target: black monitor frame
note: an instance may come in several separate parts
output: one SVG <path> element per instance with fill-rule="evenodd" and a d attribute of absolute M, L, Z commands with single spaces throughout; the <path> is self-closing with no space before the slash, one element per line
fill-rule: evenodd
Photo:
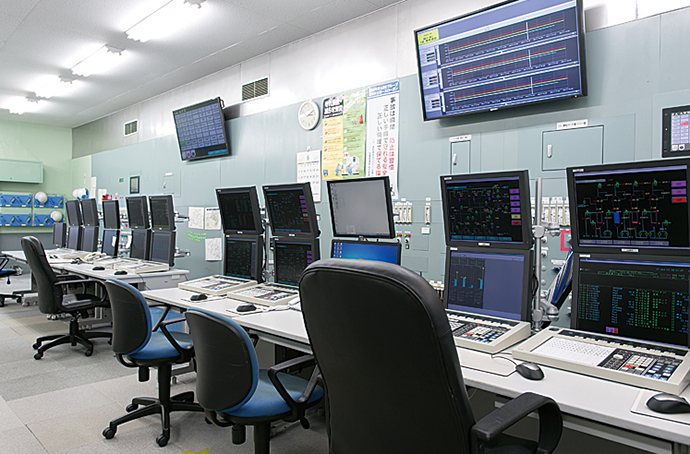
<path fill-rule="evenodd" d="M 618 172 L 622 172 L 633 175 L 643 174 L 645 169 L 671 170 L 675 167 L 685 167 L 685 185 L 682 189 L 690 190 L 690 159 L 682 159 L 630 162 L 619 164 L 608 164 L 566 168 L 572 236 L 572 247 L 574 252 L 579 253 L 609 254 L 618 253 L 634 255 L 652 255 L 673 256 L 690 254 L 690 203 L 685 202 L 684 216 L 686 224 L 687 246 L 679 246 L 675 245 L 665 246 L 621 245 L 598 245 L 582 244 L 578 213 L 578 203 L 576 179 L 599 173 L 604 177 L 608 177 Z M 687 192 L 683 197 L 688 198 Z"/>
<path fill-rule="evenodd" d="M 67 234 L 67 224 L 60 222 L 55 222 L 53 225 L 53 245 L 59 248 L 62 248 L 66 246 Z"/>
<path fill-rule="evenodd" d="M 216 188 L 216 195 L 221 216 L 224 233 L 227 235 L 261 235 L 264 231 L 261 218 L 261 211 L 258 198 L 257 191 L 255 186 L 248 187 L 226 188 Z M 227 225 L 229 223 L 230 213 L 224 211 L 224 205 L 221 200 L 226 196 L 235 194 L 247 194 L 251 207 L 254 229 L 239 229 L 235 226 Z"/>
<path fill-rule="evenodd" d="M 78 200 L 69 200 L 65 202 L 65 203 L 69 226 L 78 226 L 83 225 L 83 221 L 81 211 L 81 206 Z"/>
<path fill-rule="evenodd" d="M 224 239 L 223 273 L 224 275 L 232 277 L 240 277 L 255 280 L 259 283 L 264 282 L 263 275 L 264 247 L 263 236 L 259 235 L 248 236 L 247 235 L 226 235 Z M 255 276 L 240 276 L 236 274 L 228 274 L 227 265 L 227 259 L 228 241 L 233 241 L 254 243 L 255 247 L 255 253 L 253 258 L 254 262 L 254 269 L 251 271 Z"/>
<path fill-rule="evenodd" d="M 271 185 L 266 185 L 262 187 L 266 209 L 271 230 L 273 236 L 288 237 L 318 237 L 320 234 L 314 201 L 313 200 L 310 183 L 289 183 L 291 184 Z M 305 199 L 308 220 L 309 232 L 304 232 L 286 231 L 280 226 L 276 230 L 275 221 L 275 207 L 270 203 L 268 194 L 273 191 L 297 191 L 301 192 Z"/>
<path fill-rule="evenodd" d="M 81 250 L 82 244 L 82 231 L 83 227 L 79 226 L 69 226 L 68 230 L 67 241 L 67 248 L 75 250 Z"/>
<path fill-rule="evenodd" d="M 160 195 L 158 196 L 149 196 L 149 200 L 151 219 L 151 227 L 153 231 L 175 231 L 175 217 L 173 199 L 173 195 Z M 165 202 L 167 207 L 167 223 L 158 225 L 155 223 L 154 205 L 159 202 Z"/>
<path fill-rule="evenodd" d="M 531 321 L 532 295 L 534 276 L 534 254 L 532 250 L 504 249 L 493 248 L 489 249 L 481 249 L 451 246 L 446 247 L 446 260 L 444 276 L 444 282 L 443 301 L 446 308 L 452 310 L 480 315 L 497 316 L 492 314 L 484 314 L 472 311 L 470 307 L 462 306 L 450 307 L 449 300 L 450 282 L 449 284 L 452 252 L 456 252 L 472 254 L 520 255 L 524 257 L 523 262 L 522 291 L 520 295 L 521 302 L 520 321 Z"/>
<path fill-rule="evenodd" d="M 687 257 L 657 256 L 625 256 L 618 254 L 573 254 L 572 273 L 573 271 L 572 282 L 571 328 L 600 334 L 644 341 L 657 342 L 665 344 L 682 346 L 686 348 L 690 346 L 690 332 L 684 344 L 675 344 L 668 342 L 662 342 L 657 339 L 644 339 L 628 336 L 624 336 L 617 333 L 606 332 L 606 329 L 599 331 L 593 331 L 584 327 L 579 315 L 579 301 L 581 277 L 580 265 L 582 261 L 594 260 L 595 261 L 608 261 L 634 263 L 644 262 L 652 265 L 666 263 L 684 265 L 690 266 L 690 259 Z"/>
<path fill-rule="evenodd" d="M 148 203 L 147 198 L 144 194 L 143 196 L 135 196 L 126 198 L 126 206 L 127 210 L 129 227 L 132 229 L 150 229 L 150 222 L 148 208 Z M 132 224 L 132 213 L 135 208 L 140 208 L 143 219 L 143 224 L 138 224 L 136 225 Z"/>
<path fill-rule="evenodd" d="M 388 176 L 382 176 L 378 177 L 357 178 L 338 180 L 327 180 L 327 188 L 329 203 L 329 207 L 331 215 L 331 222 L 333 237 L 375 238 L 395 238 L 395 228 L 393 218 L 393 206 L 390 188 L 390 181 Z M 385 189 L 383 201 L 387 215 L 388 232 L 382 233 L 363 233 L 359 232 L 351 233 L 336 230 L 336 218 L 334 214 L 333 202 L 333 188 L 338 185 L 349 184 L 360 184 L 363 182 L 370 182 L 372 181 L 381 181 Z M 369 203 L 369 200 L 365 200 L 358 203 Z"/>
<path fill-rule="evenodd" d="M 90 226 L 99 226 L 98 210 L 97 203 L 95 199 L 89 198 L 87 199 L 81 199 L 80 201 L 82 217 L 83 224 L 85 227 Z"/>
<path fill-rule="evenodd" d="M 99 232 L 99 226 L 83 226 L 81 245 L 80 250 L 88 252 L 97 252 L 98 248 Z"/>
<path fill-rule="evenodd" d="M 167 263 L 170 267 L 174 266 L 174 260 L 176 244 L 176 231 L 152 231 L 151 240 L 149 249 L 150 261 L 162 263 Z M 158 260 L 154 259 L 154 244 L 158 238 L 162 238 L 167 244 L 167 249 L 168 253 L 166 257 Z"/>
<path fill-rule="evenodd" d="M 119 252 L 120 231 L 115 229 L 105 229 L 103 230 L 101 251 L 107 255 L 113 257 L 117 257 Z M 107 241 L 108 237 L 115 237 L 114 246 L 110 246 Z"/>
<path fill-rule="evenodd" d="M 682 145 L 678 145 L 678 149 L 674 150 L 673 147 L 674 145 L 672 140 L 673 130 L 673 117 L 676 116 L 682 115 L 690 119 L 690 105 L 685 105 L 676 107 L 664 108 L 662 111 L 662 157 L 664 158 L 685 157 L 690 156 L 690 136 Z M 690 132 L 690 123 L 687 127 Z"/>
<path fill-rule="evenodd" d="M 340 243 L 347 244 L 352 244 L 369 246 L 374 247 L 396 247 L 397 251 L 396 260 L 396 264 L 400 266 L 401 260 L 402 248 L 402 244 L 399 242 L 389 242 L 367 241 L 361 241 L 345 239 L 337 239 L 333 238 L 331 242 L 330 255 L 331 258 L 334 258 L 334 252 L 336 244 Z"/>
<path fill-rule="evenodd" d="M 279 266 L 277 266 L 276 250 L 276 246 L 280 244 L 288 244 L 292 243 L 309 244 L 311 249 L 312 257 L 312 263 L 313 263 L 320 259 L 320 243 L 318 238 L 296 237 L 275 237 L 275 236 L 270 239 L 272 249 L 274 253 L 274 282 L 279 283 L 284 283 L 285 281 L 281 280 L 282 273 Z M 298 285 L 298 283 L 293 284 L 284 284 L 287 285 Z"/>
<path fill-rule="evenodd" d="M 521 249 L 530 249 L 533 245 L 532 222 L 529 183 L 529 174 L 527 170 L 449 175 L 440 177 L 443 218 L 446 245 L 452 246 L 476 248 Z M 498 182 L 517 178 L 518 183 L 521 224 L 520 229 L 523 241 L 517 242 L 483 239 L 457 239 L 451 237 L 450 218 L 448 214 L 449 199 L 448 188 L 449 184 L 456 182 L 478 183 L 482 182 L 487 183 L 494 181 Z"/>
<path fill-rule="evenodd" d="M 152 234 L 151 230 L 133 229 L 131 232 L 130 253 L 130 257 L 143 260 L 150 260 L 151 233 Z M 143 249 L 140 254 L 134 247 L 135 243 L 135 239 L 143 239 L 144 243 L 143 245 Z"/>
<path fill-rule="evenodd" d="M 119 201 L 116 199 L 112 200 L 104 200 L 102 203 L 103 219 L 103 223 L 104 229 L 113 229 L 120 230 L 120 220 Z"/>

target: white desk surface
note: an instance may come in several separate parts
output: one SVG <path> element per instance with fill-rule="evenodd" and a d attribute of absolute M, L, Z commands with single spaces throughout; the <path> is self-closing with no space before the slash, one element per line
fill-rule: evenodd
<path fill-rule="evenodd" d="M 514 372 L 506 377 L 466 367 L 461 368 L 466 385 L 507 397 L 512 398 L 529 391 L 553 398 L 564 413 L 640 434 L 690 446 L 690 426 L 684 424 L 630 412 L 639 393 L 644 391 L 639 388 L 540 365 L 546 377 L 539 381 L 530 381 Z M 306 332 L 301 312 L 292 309 L 240 315 L 230 313 L 227 309 L 234 310 L 240 302 L 226 297 L 205 302 L 193 303 L 185 301 L 193 292 L 173 288 L 143 292 L 146 299 L 161 302 L 182 308 L 199 307 L 231 317 L 242 326 L 268 335 L 267 339 L 290 346 L 300 345 L 302 351 L 310 351 Z M 457 348 L 462 365 L 462 358 L 468 350 Z M 485 355 L 489 361 L 490 355 L 472 351 L 471 355 Z M 690 399 L 690 387 L 682 394 Z M 622 442 L 626 436 L 626 432 L 620 432 Z"/>

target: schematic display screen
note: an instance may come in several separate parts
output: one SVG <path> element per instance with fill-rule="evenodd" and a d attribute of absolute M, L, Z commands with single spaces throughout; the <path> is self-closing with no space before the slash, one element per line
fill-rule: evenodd
<path fill-rule="evenodd" d="M 579 265 L 573 278 L 573 287 L 576 292 L 576 305 L 573 309 L 573 324 L 577 325 L 575 329 L 688 347 L 688 310 L 690 302 L 690 263 L 633 261 L 629 261 L 587 258 L 580 258 Z"/>
<path fill-rule="evenodd" d="M 224 116 L 222 110 L 220 98 L 217 98 L 174 111 L 173 113 L 182 161 L 229 154 L 224 126 Z"/>
<path fill-rule="evenodd" d="M 573 178 L 576 206 L 576 246 L 653 248 L 660 249 L 690 249 L 690 237 L 688 221 L 687 176 L 687 165 L 609 170 L 574 173 Z"/>
<path fill-rule="evenodd" d="M 522 254 L 498 254 L 479 252 L 459 251 L 449 250 L 450 256 L 447 260 L 446 279 L 445 284 L 448 290 L 446 294 L 448 309 L 469 312 L 476 314 L 506 318 L 516 320 L 521 320 L 523 309 L 523 287 L 528 284 L 530 276 L 524 277 L 526 255 Z"/>
<path fill-rule="evenodd" d="M 521 210 L 521 197 L 518 177 L 499 178 L 479 179 L 474 181 L 464 180 L 456 182 L 450 181 L 446 182 L 444 216 L 448 217 L 447 224 L 450 241 L 462 241 L 475 242 L 479 241 L 523 244 L 523 214 Z"/>
<path fill-rule="evenodd" d="M 225 249 L 225 275 L 228 276 L 250 279 L 256 279 L 255 272 L 256 242 L 252 241 L 238 240 L 227 238 Z"/>
<path fill-rule="evenodd" d="M 282 284 L 294 285 L 298 285 L 302 274 L 305 268 L 312 263 L 313 259 L 312 244 L 308 242 L 301 243 L 299 242 L 280 242 L 276 241 L 274 254 L 275 264 L 275 282 Z"/>
<path fill-rule="evenodd" d="M 309 234 L 313 233 L 306 197 L 303 189 L 303 187 L 291 189 L 275 189 L 267 190 L 265 194 L 266 202 L 270 217 L 269 221 L 273 230 L 274 234 L 305 233 Z"/>

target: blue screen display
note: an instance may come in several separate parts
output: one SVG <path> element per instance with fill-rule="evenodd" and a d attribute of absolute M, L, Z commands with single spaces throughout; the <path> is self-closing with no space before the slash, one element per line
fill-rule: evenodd
<path fill-rule="evenodd" d="M 363 260 L 370 260 L 398 264 L 398 253 L 399 247 L 398 243 L 379 243 L 357 242 L 350 242 L 334 241 L 332 245 L 332 258 L 337 258 Z"/>

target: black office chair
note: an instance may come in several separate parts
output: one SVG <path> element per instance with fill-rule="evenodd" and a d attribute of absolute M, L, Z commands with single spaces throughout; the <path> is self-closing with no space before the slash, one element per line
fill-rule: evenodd
<path fill-rule="evenodd" d="M 15 267 L 7 268 L 10 259 L 7 255 L 0 253 L 0 279 L 7 278 L 7 285 L 11 284 L 10 277 L 15 276 L 21 273 L 21 268 Z M 4 307 L 6 298 L 11 298 L 15 299 L 17 303 L 21 303 L 22 299 L 21 294 L 14 293 L 10 294 L 4 294 L 0 293 L 0 307 Z"/>
<path fill-rule="evenodd" d="M 21 245 L 35 280 L 38 293 L 38 305 L 41 312 L 47 314 L 69 314 L 71 318 L 69 322 L 69 333 L 64 335 L 54 335 L 39 337 L 33 345 L 36 350 L 35 359 L 41 359 L 45 351 L 58 345 L 69 343 L 74 347 L 78 343 L 86 347 L 85 356 L 92 356 L 94 346 L 90 339 L 97 338 L 111 338 L 111 333 L 105 332 L 87 332 L 79 328 L 80 318 L 89 316 L 88 310 L 98 307 L 109 307 L 106 293 L 102 282 L 73 275 L 56 275 L 47 260 L 44 249 L 40 241 L 32 235 L 21 239 Z M 103 297 L 87 293 L 87 288 L 91 283 L 103 290 Z M 66 293 L 66 287 L 80 285 L 83 289 L 82 293 L 74 294 Z"/>
<path fill-rule="evenodd" d="M 325 385 L 330 453 L 380 454 L 384 452 L 429 453 L 549 453 L 556 447 L 562 433 L 562 418 L 557 404 L 551 399 L 531 393 L 523 394 L 479 421 L 475 421 L 467 395 L 456 349 L 447 317 L 437 294 L 423 278 L 400 266 L 380 262 L 337 259 L 324 259 L 309 266 L 303 274 L 300 284 L 301 307 L 311 345 Z M 502 435 L 503 431 L 535 410 L 539 412 L 540 435 L 538 443 Z"/>
<path fill-rule="evenodd" d="M 185 313 L 191 332 L 196 355 L 197 373 L 197 397 L 205 412 L 208 420 L 222 427 L 232 426 L 232 442 L 239 445 L 245 441 L 245 425 L 254 425 L 255 454 L 268 454 L 270 450 L 270 432 L 271 422 L 282 420 L 290 422 L 299 420 L 304 428 L 310 428 L 305 416 L 306 409 L 318 404 L 323 395 L 323 389 L 317 385 L 318 367 L 314 370 L 309 381 L 295 376 L 282 373 L 287 368 L 301 364 L 305 367 L 314 363 L 313 356 L 300 357 L 272 367 L 268 370 L 259 370 L 254 345 L 245 331 L 232 320 L 226 317 L 194 308 Z"/>
<path fill-rule="evenodd" d="M 139 367 L 139 381 L 148 381 L 150 367 L 158 367 L 158 398 L 137 397 L 132 400 L 131 404 L 126 407 L 127 414 L 113 420 L 103 432 L 103 436 L 107 439 L 113 438 L 119 425 L 148 415 L 161 414 L 162 433 L 155 439 L 159 446 L 165 446 L 170 439 L 170 413 L 176 411 L 203 411 L 202 407 L 193 402 L 194 392 L 186 392 L 170 397 L 171 387 L 172 364 L 188 363 L 194 355 L 190 334 L 167 330 L 168 325 L 181 322 L 184 318 L 167 319 L 167 308 L 157 322 L 153 320 L 148 306 L 144 298 L 136 288 L 121 281 L 109 279 L 105 283 L 109 297 L 113 321 L 113 339 L 112 346 L 118 360 L 127 367 Z"/>

